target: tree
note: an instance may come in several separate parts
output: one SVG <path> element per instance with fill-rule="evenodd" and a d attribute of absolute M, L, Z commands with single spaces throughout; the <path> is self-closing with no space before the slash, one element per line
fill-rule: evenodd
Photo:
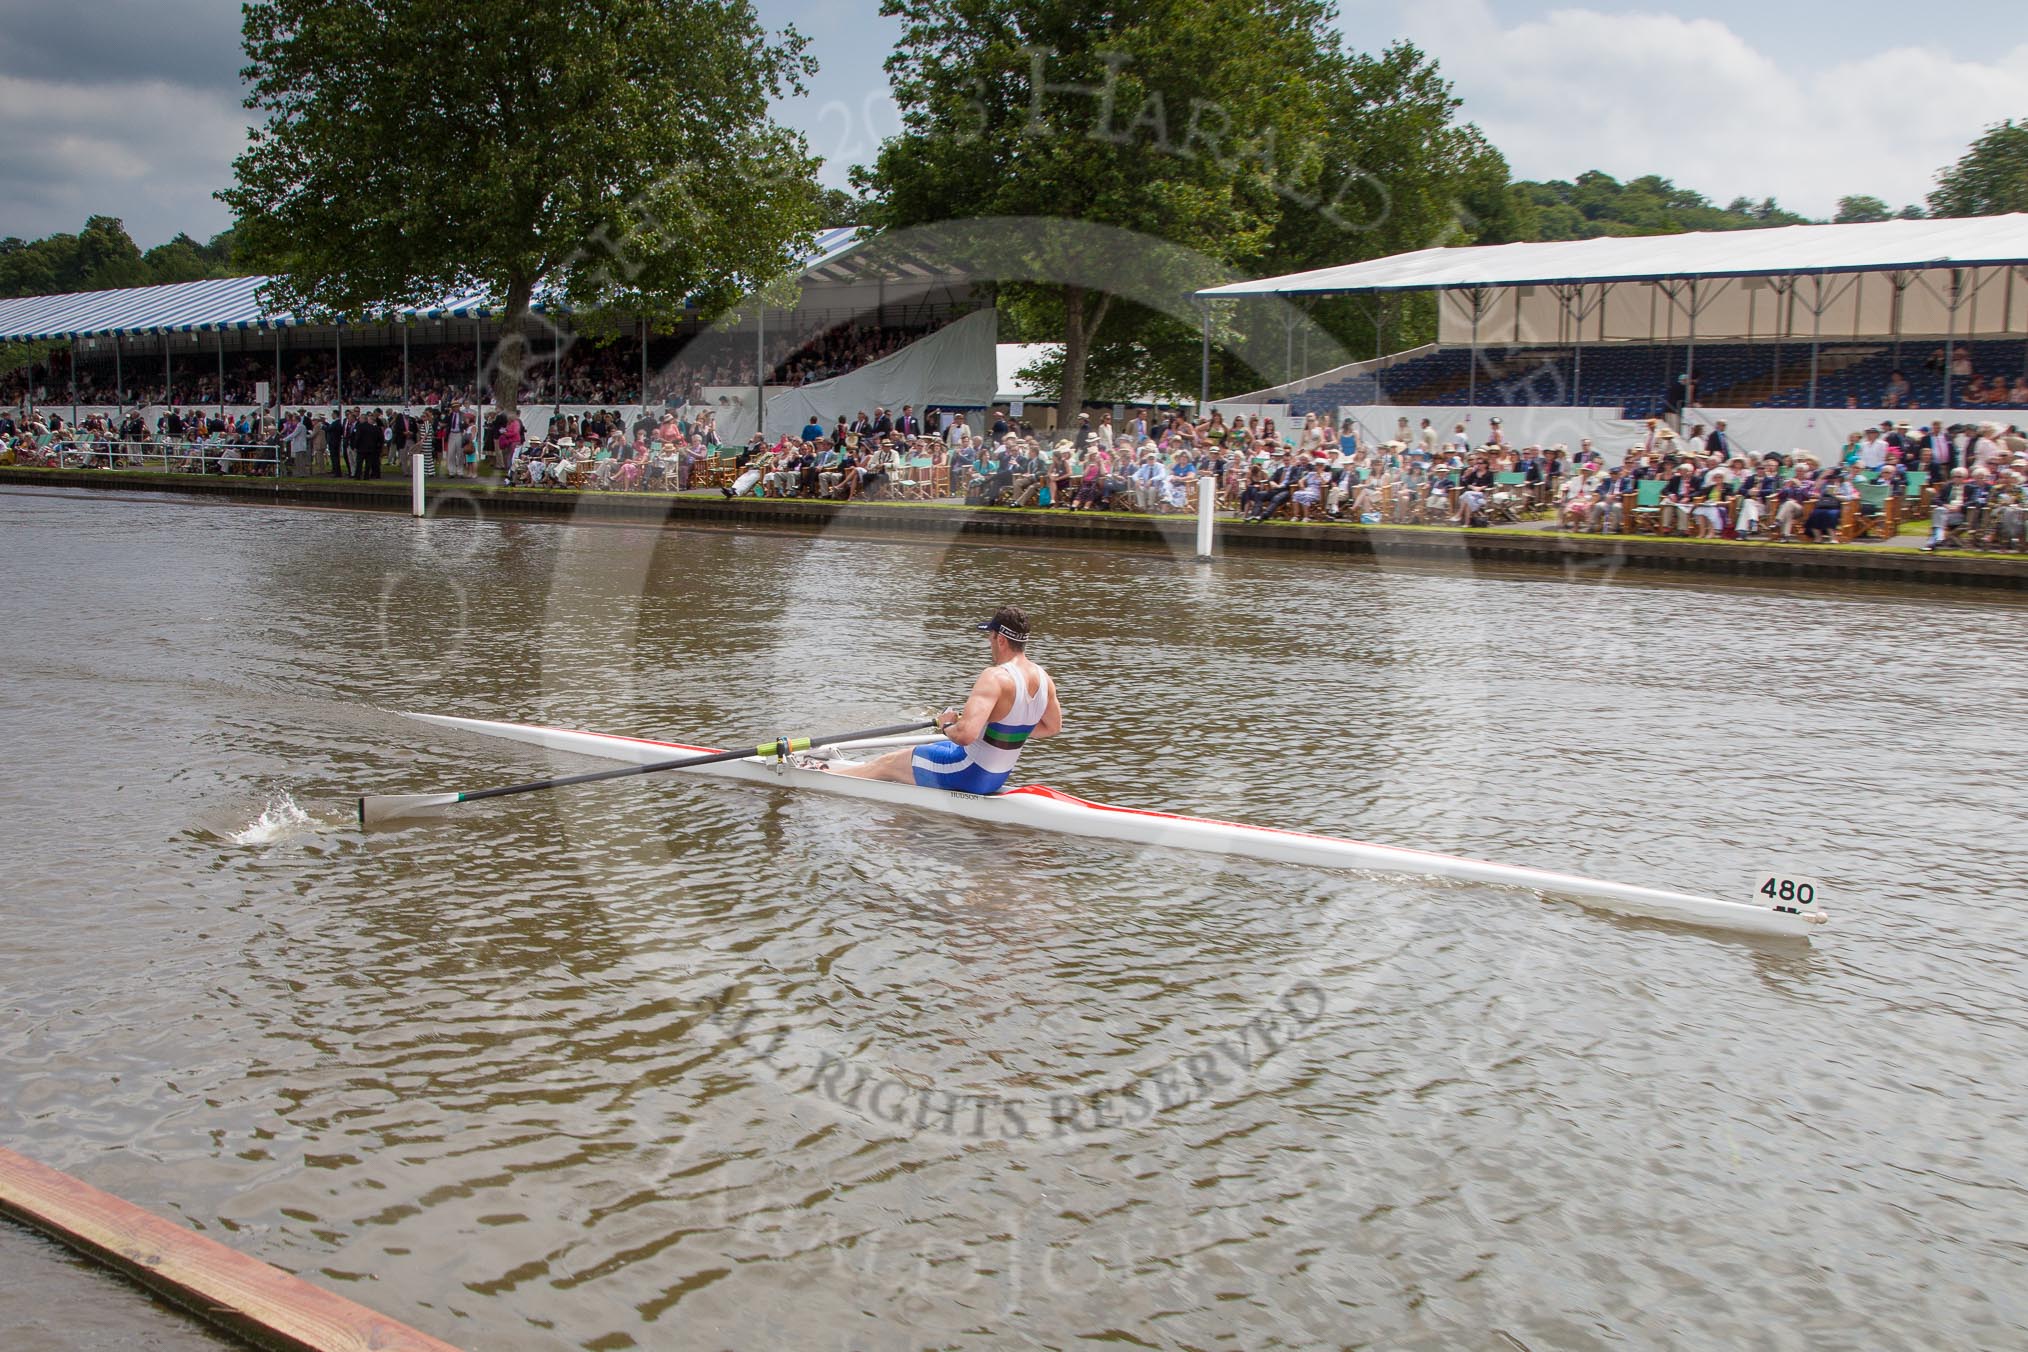
<path fill-rule="evenodd" d="M 869 204 L 855 194 L 836 188 L 826 188 L 821 191 L 818 208 L 818 227 L 828 229 L 859 225 L 868 218 L 872 210 Z"/>
<path fill-rule="evenodd" d="M 2028 120 L 2019 123 L 2009 120 L 1990 127 L 1955 164 L 1938 172 L 1936 189 L 1927 196 L 1930 214 L 1937 217 L 1964 217 L 2028 211 Z"/>
<path fill-rule="evenodd" d="M 1069 218 L 1170 242 L 1211 263 L 1233 264 L 1264 251 L 1288 194 L 1315 202 L 1345 186 L 1319 182 L 1323 95 L 1317 73 L 1340 48 L 1324 0 L 1151 0 L 1125 7 L 1098 0 L 884 0 L 882 13 L 902 20 L 902 35 L 886 65 L 903 129 L 881 145 L 874 164 L 854 171 L 855 186 L 876 195 L 878 225 L 908 227 L 964 216 Z M 1088 358 L 1113 305 L 1114 293 L 1085 281 L 1003 285 L 1003 302 L 1031 302 L 1057 316 L 1064 348 L 1060 409 L 1068 421 L 1083 403 Z M 1070 277 L 1091 260 L 1053 259 L 1046 229 L 1027 243 L 1035 277 Z M 1170 279 L 1178 296 L 1215 277 Z"/>
<path fill-rule="evenodd" d="M 318 316 L 364 316 L 466 290 L 482 290 L 498 305 L 503 331 L 493 370 L 496 403 L 514 409 L 526 349 L 521 327 L 538 296 L 598 329 L 617 306 L 651 318 L 676 312 L 688 296 L 712 311 L 791 265 L 817 220 L 817 190 L 804 138 L 771 121 L 769 101 L 799 91 L 814 66 L 794 28 L 768 35 L 747 0 L 250 0 L 243 13 L 248 108 L 265 116 L 235 164 L 235 185 L 218 195 L 238 213 L 237 249 L 251 263 L 280 273 L 268 301 Z"/>
<path fill-rule="evenodd" d="M 138 248 L 118 218 L 96 215 L 89 218 L 84 229 L 77 237 L 76 265 L 81 289 L 93 290 L 144 285 L 153 280 Z"/>
<path fill-rule="evenodd" d="M 1840 197 L 1833 223 L 1856 223 L 1885 221 L 1891 219 L 1892 213 L 1886 202 L 1878 197 L 1866 195 Z"/>
<path fill-rule="evenodd" d="M 1516 183 L 1509 195 L 1516 199 L 1525 218 L 1520 239 L 1555 240 L 1761 228 L 1807 223 L 1806 218 L 1781 208 L 1772 198 L 1756 202 L 1741 195 L 1722 208 L 1701 194 L 1653 174 L 1621 184 L 1607 175 L 1591 170 L 1574 182 Z"/>

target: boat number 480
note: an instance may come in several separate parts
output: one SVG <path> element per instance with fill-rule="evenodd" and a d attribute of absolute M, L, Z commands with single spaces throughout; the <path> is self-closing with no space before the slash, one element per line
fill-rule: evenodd
<path fill-rule="evenodd" d="M 1794 913 L 1818 903 L 1824 895 L 1824 888 L 1818 880 L 1794 875 L 1766 874 L 1755 890 L 1757 898 L 1761 903 L 1786 912 Z"/>

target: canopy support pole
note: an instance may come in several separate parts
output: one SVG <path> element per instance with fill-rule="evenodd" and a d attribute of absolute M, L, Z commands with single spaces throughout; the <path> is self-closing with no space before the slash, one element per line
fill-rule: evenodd
<path fill-rule="evenodd" d="M 334 327 L 335 389 L 334 401 L 342 412 L 344 406 L 342 343 L 342 325 Z"/>
<path fill-rule="evenodd" d="M 225 419 L 226 395 L 224 380 L 224 365 L 222 329 L 215 330 L 217 362 L 218 390 L 219 407 L 221 420 Z"/>
<path fill-rule="evenodd" d="M 1823 310 L 1823 273 L 1819 272 L 1814 279 L 1815 289 L 1813 308 L 1813 331 L 1811 347 L 1809 408 L 1818 409 L 1820 365 L 1821 325 Z"/>
<path fill-rule="evenodd" d="M 1476 411 L 1477 370 L 1479 358 L 1479 332 L 1483 311 L 1484 289 L 1472 288 L 1466 292 L 1472 303 L 1472 317 L 1468 395 L 1468 414 Z"/>
<path fill-rule="evenodd" d="M 1693 277 L 1689 283 L 1689 323 L 1687 337 L 1686 366 L 1686 385 L 1692 387 L 1686 394 L 1694 391 L 1695 369 L 1695 351 L 1698 315 L 1700 306 L 1698 294 L 1699 279 Z M 1686 404 L 1690 401 L 1686 396 Z"/>
<path fill-rule="evenodd" d="M 115 346 L 114 353 L 115 357 L 116 385 L 115 394 L 117 407 L 124 413 L 124 386 L 121 350 L 120 335 L 115 332 L 114 339 Z"/>
<path fill-rule="evenodd" d="M 641 403 L 645 417 L 649 400 L 648 395 L 648 324 L 644 317 L 638 321 L 639 327 L 640 368 L 641 377 L 640 382 Z"/>
<path fill-rule="evenodd" d="M 1942 409 L 1949 410 L 1952 406 L 1956 331 L 1958 310 L 1962 300 L 1962 275 L 1960 269 L 1952 268 L 1949 274 L 1948 326 L 1943 365 L 1943 388 Z"/>
<path fill-rule="evenodd" d="M 475 422 L 469 443 L 472 447 L 474 476 L 481 472 L 486 448 L 486 397 L 488 393 L 484 376 L 485 361 L 483 353 L 483 317 L 475 314 Z"/>
<path fill-rule="evenodd" d="M 1198 297 L 1197 303 L 1200 309 L 1201 324 L 1200 392 L 1196 416 L 1201 420 L 1207 416 L 1206 409 L 1210 401 L 1211 331 L 1210 301 Z"/>
<path fill-rule="evenodd" d="M 764 343 L 765 300 L 757 296 L 756 315 L 756 387 L 757 397 L 756 420 L 756 432 L 765 435 L 765 366 Z M 881 300 L 884 306 L 884 287 Z"/>
<path fill-rule="evenodd" d="M 171 351 L 171 334 L 165 329 L 163 333 L 164 353 L 164 383 L 163 404 L 164 408 L 173 408 L 172 362 Z"/>
<path fill-rule="evenodd" d="M 1889 274 L 1892 286 L 1891 332 L 1892 336 L 1892 361 L 1894 370 L 1901 370 L 1902 327 L 1904 315 L 1905 293 L 1910 283 L 1910 274 L 1902 270 Z"/>
<path fill-rule="evenodd" d="M 278 325 L 275 330 L 274 405 L 278 421 L 284 401 L 283 378 L 284 380 L 282 330 Z"/>
<path fill-rule="evenodd" d="M 72 334 L 69 352 L 70 386 L 73 414 L 71 425 L 74 429 L 78 422 L 79 406 L 77 384 L 77 336 Z"/>
<path fill-rule="evenodd" d="M 405 321 L 402 327 L 402 402 L 405 410 L 411 402 L 410 385 L 410 358 L 409 325 Z"/>

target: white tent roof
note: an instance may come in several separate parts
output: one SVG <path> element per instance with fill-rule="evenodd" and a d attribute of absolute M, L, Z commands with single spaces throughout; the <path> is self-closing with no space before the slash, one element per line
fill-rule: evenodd
<path fill-rule="evenodd" d="M 1987 217 L 1799 226 L 1747 230 L 1428 249 L 1385 258 L 1210 288 L 1196 294 L 1207 297 L 1395 291 L 1609 282 L 1906 271 L 1955 266 L 1984 267 L 2028 265 L 2028 213 Z"/>
<path fill-rule="evenodd" d="M 34 339 L 293 327 L 303 323 L 287 312 L 268 311 L 257 294 L 271 279 L 258 275 L 141 287 L 0 299 L 0 340 Z M 804 274 L 833 266 L 874 235 L 866 227 L 849 226 L 820 230 L 800 258 Z M 391 317 L 396 322 L 420 319 L 492 317 L 498 309 L 484 291 L 444 297 L 433 304 L 399 307 Z M 547 308 L 539 297 L 532 308 L 539 312 Z"/>

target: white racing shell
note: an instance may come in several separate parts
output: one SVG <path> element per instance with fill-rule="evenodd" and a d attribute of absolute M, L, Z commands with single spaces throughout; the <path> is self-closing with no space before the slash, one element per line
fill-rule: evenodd
<path fill-rule="evenodd" d="M 1025 786 L 986 796 L 844 776 L 753 758 L 698 767 L 689 774 L 825 793 L 929 811 L 992 824 L 1013 825 L 1120 842 L 1236 856 L 1297 865 L 1356 869 L 1375 873 L 1445 878 L 1522 888 L 1544 895 L 1576 899 L 1615 911 L 1737 931 L 1805 938 L 1827 919 L 1822 910 L 1797 911 L 1614 882 L 1525 866 L 1505 865 L 1410 848 L 1097 803 L 1042 786 Z M 670 742 L 513 723 L 417 713 L 410 717 L 448 727 L 610 761 L 645 764 L 689 753 L 710 754 L 716 749 Z"/>

